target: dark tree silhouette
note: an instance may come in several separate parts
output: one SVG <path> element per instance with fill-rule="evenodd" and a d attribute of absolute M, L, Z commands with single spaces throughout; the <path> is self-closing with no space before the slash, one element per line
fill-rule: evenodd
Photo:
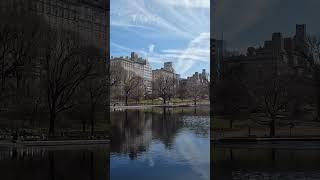
<path fill-rule="evenodd" d="M 317 97 L 317 117 L 319 120 L 320 116 L 320 37 L 312 36 L 310 35 L 306 37 L 304 44 L 304 48 L 302 48 L 299 52 L 298 50 L 298 55 L 308 64 L 311 71 L 313 75 L 313 77 L 316 89 Z"/>
<path fill-rule="evenodd" d="M 271 137 L 275 136 L 275 132 L 277 116 L 282 112 L 286 110 L 290 101 L 289 94 L 288 86 L 287 82 L 288 80 L 283 77 L 277 76 L 274 77 L 269 79 L 265 81 L 264 80 L 264 85 L 260 87 L 260 94 L 259 98 L 260 102 L 260 107 L 262 110 L 266 115 L 266 116 L 270 118 L 269 124 L 270 130 L 270 135 Z"/>
<path fill-rule="evenodd" d="M 97 109 L 103 109 L 104 106 L 107 99 L 108 91 L 108 81 L 106 77 L 107 77 L 107 70 L 102 57 L 98 49 L 92 47 L 88 49 L 88 59 L 91 61 L 90 66 L 92 63 L 92 70 L 89 77 L 85 79 L 85 80 L 82 86 L 81 87 L 82 91 L 80 91 L 79 96 L 83 96 L 82 97 L 78 97 L 84 99 L 83 103 L 85 107 L 88 107 L 89 113 L 88 111 L 90 121 L 91 131 L 91 135 L 94 135 L 95 119 Z"/>
<path fill-rule="evenodd" d="M 49 134 L 54 136 L 55 125 L 55 121 L 58 114 L 69 109 L 74 105 L 73 96 L 80 85 L 90 74 L 92 66 L 92 62 L 89 62 L 85 51 L 82 51 L 86 48 L 80 46 L 79 39 L 77 35 L 72 32 L 60 31 L 51 31 L 49 36 L 46 38 L 46 42 L 44 50 L 44 63 L 45 77 L 44 82 L 46 89 L 47 101 L 50 114 L 50 119 Z"/>

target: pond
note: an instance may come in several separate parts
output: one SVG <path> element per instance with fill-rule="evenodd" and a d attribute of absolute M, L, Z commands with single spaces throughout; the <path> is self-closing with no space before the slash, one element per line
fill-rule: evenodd
<path fill-rule="evenodd" d="M 267 142 L 236 144 L 237 143 L 229 144 L 212 144 L 211 149 L 212 167 L 212 178 L 218 180 L 222 179 L 239 180 L 245 180 L 249 179 L 260 180 L 302 180 L 300 179 L 316 180 L 320 179 L 320 168 L 319 164 L 320 160 L 320 142 L 304 142 L 298 141 L 296 142 Z"/>
<path fill-rule="evenodd" d="M 209 112 L 209 106 L 201 106 L 203 107 L 165 108 L 129 109 L 125 110 L 115 111 L 111 113 L 111 126 L 112 136 L 110 149 L 110 174 L 111 180 L 159 180 L 180 180 L 210 180 L 210 167 Z"/>
<path fill-rule="evenodd" d="M 92 145 L 88 146 L 79 146 L 73 147 L 69 146 L 59 147 L 37 147 L 15 148 L 0 147 L 0 168 L 1 180 L 71 180 L 75 179 L 80 180 L 96 180 L 109 179 L 109 149 L 108 145 Z"/>

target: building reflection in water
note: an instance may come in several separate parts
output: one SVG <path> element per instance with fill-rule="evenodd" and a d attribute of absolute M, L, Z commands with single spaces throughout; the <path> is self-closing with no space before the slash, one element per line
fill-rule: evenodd
<path fill-rule="evenodd" d="M 111 148 L 111 153 L 128 154 L 134 160 L 139 154 L 147 151 L 153 141 L 160 141 L 168 149 L 170 149 L 177 134 L 181 129 L 186 128 L 193 129 L 197 134 L 208 135 L 209 129 L 208 121 L 201 121 L 199 118 L 208 116 L 208 110 L 200 110 L 196 108 L 157 108 L 159 107 L 145 110 L 130 109 L 115 111 L 111 113 L 111 129 L 112 133 Z M 195 122 L 193 116 L 199 116 Z"/>
<path fill-rule="evenodd" d="M 107 144 L 102 146 L 58 147 L 39 147 L 17 148 L 4 148 L 0 149 L 0 167 L 1 179 L 8 180 L 18 179 L 31 180 L 61 180 L 66 179 L 71 180 L 75 179 L 80 180 L 102 180 L 100 179 L 109 180 L 109 148 Z"/>
<path fill-rule="evenodd" d="M 274 143 L 266 142 L 264 143 L 232 144 L 212 144 L 211 147 L 213 150 L 211 154 L 212 160 L 212 172 L 211 177 L 214 179 L 288 179 L 292 180 L 305 179 L 320 179 L 320 169 L 318 163 L 320 161 L 320 157 L 319 153 L 320 145 L 318 142 L 300 142 L 298 147 L 295 142 L 285 142 Z"/>

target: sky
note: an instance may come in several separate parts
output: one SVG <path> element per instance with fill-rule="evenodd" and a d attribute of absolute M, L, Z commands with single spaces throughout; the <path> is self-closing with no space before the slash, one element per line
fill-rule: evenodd
<path fill-rule="evenodd" d="M 232 49 L 236 50 L 240 50 L 250 46 L 258 46 L 263 45 L 264 40 L 271 40 L 273 32 L 282 32 L 285 37 L 292 37 L 295 33 L 295 24 L 307 24 L 307 33 L 314 35 L 319 35 L 320 29 L 320 24 L 318 18 L 320 15 L 319 6 L 320 8 L 320 0 L 215 0 L 213 11 L 213 17 L 211 18 L 212 24 L 214 30 L 212 34 L 215 37 L 221 39 L 223 32 L 223 39 L 227 41 L 227 46 Z"/>
<path fill-rule="evenodd" d="M 210 47 L 210 0 L 119 0 L 111 0 L 111 35 L 110 39 L 111 51 L 111 56 L 130 56 L 130 52 L 136 52 L 141 56 L 148 59 L 153 69 L 157 69 L 163 67 L 163 63 L 169 61 L 173 62 L 176 73 L 181 74 L 181 77 L 186 77 L 191 75 L 195 72 L 200 72 L 205 68 L 209 73 Z"/>

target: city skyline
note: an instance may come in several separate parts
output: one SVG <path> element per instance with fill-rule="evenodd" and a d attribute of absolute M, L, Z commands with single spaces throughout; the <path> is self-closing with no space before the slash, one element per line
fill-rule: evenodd
<path fill-rule="evenodd" d="M 247 47 L 252 46 L 263 46 L 263 41 L 269 38 L 271 32 L 282 32 L 284 36 L 290 36 L 294 35 L 294 24 L 306 24 L 309 33 L 313 35 L 319 35 L 320 29 L 319 24 L 314 23 L 317 16 L 319 14 L 316 7 L 320 6 L 320 2 L 312 0 L 306 1 L 291 0 L 289 4 L 288 1 L 266 0 L 256 1 L 248 0 L 244 0 L 240 2 L 234 1 L 226 0 L 224 1 L 215 1 L 213 9 L 214 15 L 211 20 L 212 23 L 213 37 L 217 39 L 223 39 L 227 41 L 229 49 L 245 52 Z"/>
<path fill-rule="evenodd" d="M 209 70 L 210 51 L 209 47 L 210 35 L 210 0 L 203 0 L 195 2 L 187 1 L 177 1 L 167 0 L 163 1 L 155 0 L 150 1 L 142 0 L 134 0 L 129 2 L 121 0 L 119 1 L 111 0 L 111 39 L 110 43 L 111 47 L 111 56 L 123 56 L 133 51 L 138 53 L 144 58 L 148 59 L 154 69 L 159 69 L 164 62 L 170 61 L 174 63 L 178 74 L 181 74 L 181 77 L 186 77 L 191 75 L 196 71 L 201 72 L 202 68 Z"/>
<path fill-rule="evenodd" d="M 126 60 L 131 60 L 130 58 L 131 56 L 129 55 L 133 53 L 137 55 L 137 58 L 141 58 L 142 61 L 144 61 L 146 60 L 147 64 L 150 64 L 150 62 L 146 59 L 145 58 L 140 56 L 140 54 L 138 54 L 135 52 L 131 52 L 131 53 L 124 56 L 115 56 L 111 55 L 111 60 L 123 59 Z M 152 71 L 155 70 L 160 70 L 164 68 L 163 66 L 168 63 L 172 63 L 172 67 L 174 71 L 177 75 L 181 75 L 182 74 L 177 73 L 175 65 L 175 63 L 171 61 L 163 61 L 163 63 L 158 66 L 160 67 L 152 67 L 154 66 L 150 65 L 150 67 Z M 193 76 L 196 73 L 200 73 L 204 71 L 209 73 L 208 68 L 204 68 L 198 71 L 191 71 L 187 76 L 183 77 L 180 78 L 186 79 Z"/>

